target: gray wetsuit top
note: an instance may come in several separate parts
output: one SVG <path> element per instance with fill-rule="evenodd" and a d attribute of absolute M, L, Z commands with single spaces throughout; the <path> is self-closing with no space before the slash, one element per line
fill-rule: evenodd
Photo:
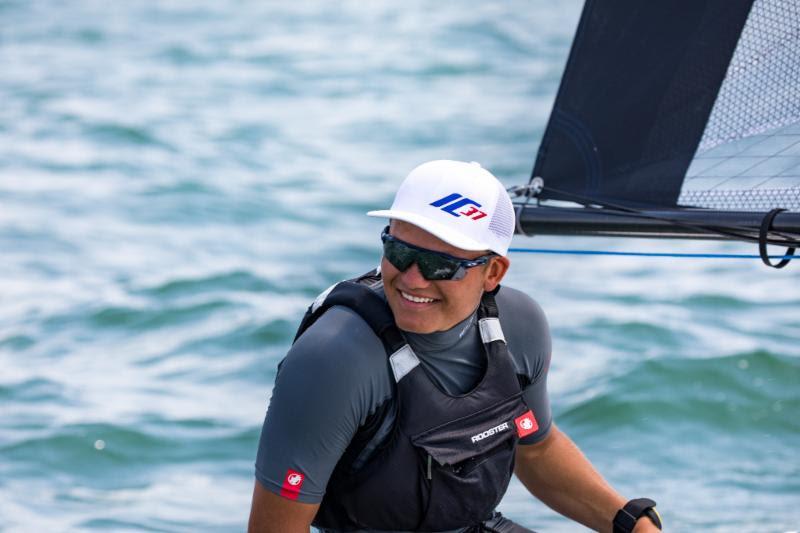
<path fill-rule="evenodd" d="M 280 494 L 290 471 L 303 474 L 302 483 L 293 500 L 309 503 L 321 503 L 329 477 L 357 430 L 393 393 L 393 381 L 382 342 L 356 313 L 349 308 L 334 306 L 318 319 L 293 345 L 280 365 L 261 435 L 256 462 L 255 475 L 260 484 L 269 491 Z M 520 291 L 503 286 L 496 295 L 500 321 L 517 374 L 524 375 L 530 383 L 524 390 L 523 397 L 538 421 L 539 430 L 521 440 L 520 444 L 532 444 L 544 439 L 551 427 L 551 412 L 545 384 L 552 350 L 549 329 L 543 311 L 532 299 Z M 484 372 L 487 361 L 474 314 L 447 331 L 424 334 L 403 332 L 426 372 L 436 385 L 451 395 L 464 394 L 476 386 Z"/>

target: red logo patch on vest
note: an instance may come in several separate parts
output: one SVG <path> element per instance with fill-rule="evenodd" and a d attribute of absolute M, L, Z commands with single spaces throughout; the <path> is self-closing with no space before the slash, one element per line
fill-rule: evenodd
<path fill-rule="evenodd" d="M 522 438 L 537 431 L 539 427 L 534 415 L 530 409 L 527 412 L 515 419 L 515 425 L 517 429 L 518 436 Z"/>
<path fill-rule="evenodd" d="M 304 479 L 304 475 L 291 469 L 288 469 L 280 492 L 280 495 L 288 499 L 296 500 L 299 495 L 301 486 L 302 486 Z"/>

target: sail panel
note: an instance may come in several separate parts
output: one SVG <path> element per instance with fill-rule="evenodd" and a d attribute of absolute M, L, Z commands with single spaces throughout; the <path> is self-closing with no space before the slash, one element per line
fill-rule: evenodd
<path fill-rule="evenodd" d="M 800 125 L 792 125 L 773 132 L 745 137 L 735 141 L 718 145 L 696 156 L 687 173 L 679 199 L 680 205 L 720 210 L 765 212 L 777 208 L 800 212 Z"/>
<path fill-rule="evenodd" d="M 800 212 L 800 3 L 791 1 L 756 0 L 743 30 L 694 159 L 688 170 L 678 202 L 681 205 L 722 210 L 755 211 L 768 211 L 777 207 Z"/>

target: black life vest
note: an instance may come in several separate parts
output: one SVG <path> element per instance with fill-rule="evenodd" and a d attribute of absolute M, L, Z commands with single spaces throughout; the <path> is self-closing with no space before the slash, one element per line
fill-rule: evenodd
<path fill-rule="evenodd" d="M 487 357 L 487 369 L 481 381 L 468 394 L 450 396 L 434 385 L 395 323 L 390 309 L 383 298 L 367 286 L 380 280 L 379 275 L 371 274 L 337 284 L 317 298 L 304 317 L 295 340 L 331 306 L 346 306 L 358 313 L 382 341 L 388 355 L 389 370 L 394 377 L 393 424 L 388 435 L 365 463 L 354 467 L 355 460 L 386 413 L 376 413 L 359 430 L 333 471 L 313 526 L 343 531 L 361 529 L 417 531 L 443 531 L 479 524 L 491 516 L 506 490 L 513 471 L 516 444 L 519 438 L 537 430 L 535 418 L 521 398 L 522 390 L 500 327 L 494 294 L 484 293 L 478 312 L 479 327 Z"/>

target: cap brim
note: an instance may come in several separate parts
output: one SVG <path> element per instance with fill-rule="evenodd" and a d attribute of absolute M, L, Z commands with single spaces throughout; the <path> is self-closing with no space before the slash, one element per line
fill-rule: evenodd
<path fill-rule="evenodd" d="M 367 216 L 386 218 L 400 220 L 414 225 L 432 234 L 443 241 L 451 245 L 464 250 L 473 251 L 480 251 L 490 249 L 487 245 L 465 236 L 447 226 L 429 218 L 414 213 L 396 210 L 379 210 L 367 212 Z"/>

